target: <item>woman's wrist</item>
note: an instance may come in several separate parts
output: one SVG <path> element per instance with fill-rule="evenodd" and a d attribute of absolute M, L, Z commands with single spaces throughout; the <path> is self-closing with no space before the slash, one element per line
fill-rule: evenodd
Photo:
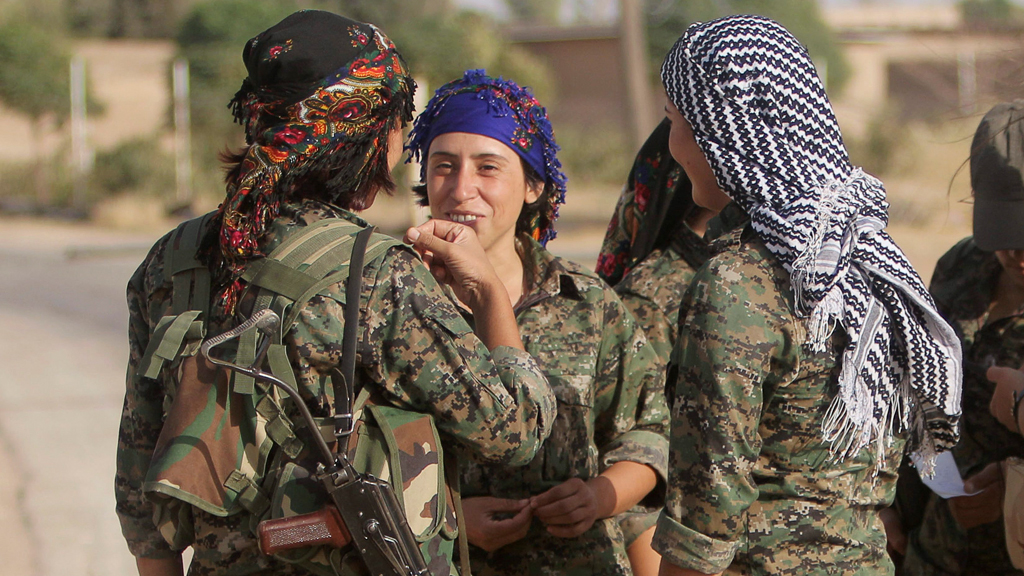
<path fill-rule="evenodd" d="M 587 485 L 594 494 L 597 505 L 597 513 L 596 518 L 601 519 L 610 517 L 614 515 L 618 497 L 613 482 L 602 474 L 586 481 Z"/>

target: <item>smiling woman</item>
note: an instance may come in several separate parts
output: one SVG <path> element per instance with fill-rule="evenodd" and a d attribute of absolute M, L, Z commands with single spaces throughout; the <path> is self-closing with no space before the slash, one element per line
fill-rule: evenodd
<path fill-rule="evenodd" d="M 638 325 L 612 290 L 593 273 L 545 250 L 566 188 L 547 114 L 529 91 L 508 80 L 488 78 L 482 71 L 473 71 L 440 89 L 416 122 L 409 149 L 422 158 L 423 185 L 416 189 L 431 211 L 435 224 L 442 220 L 479 239 L 490 262 L 506 286 L 526 348 L 546 374 L 559 403 L 553 432 L 534 461 L 521 468 L 462 462 L 461 475 L 473 573 L 486 574 L 631 574 L 623 539 L 615 518 L 642 500 L 660 502 L 654 487 L 664 483 L 667 410 L 660 390 L 662 366 Z M 466 311 L 465 316 L 479 330 L 485 324 Z"/>

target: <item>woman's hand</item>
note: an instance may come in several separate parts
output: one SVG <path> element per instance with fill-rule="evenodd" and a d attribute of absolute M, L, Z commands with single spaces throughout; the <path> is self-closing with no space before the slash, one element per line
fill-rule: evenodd
<path fill-rule="evenodd" d="M 417 227 L 408 229 L 405 238 L 419 253 L 437 280 L 452 287 L 460 301 L 474 310 L 496 288 L 504 289 L 473 229 L 451 221 L 432 219 Z"/>
<path fill-rule="evenodd" d="M 883 524 L 887 540 L 887 551 L 894 561 L 906 554 L 907 542 L 907 537 L 903 527 L 902 521 L 899 515 L 893 507 L 887 507 L 879 511 L 879 516 Z"/>
<path fill-rule="evenodd" d="M 471 228 L 449 221 L 435 219 L 406 231 L 405 240 L 413 245 L 438 281 L 452 286 L 459 300 L 471 309 L 475 317 L 475 333 L 489 350 L 493 350 L 500 346 L 509 346 L 520 350 L 524 349 L 508 292 L 495 271 L 474 232 Z"/>
<path fill-rule="evenodd" d="M 533 512 L 547 527 L 548 532 L 554 536 L 564 538 L 572 538 L 587 532 L 597 519 L 603 517 L 601 508 L 601 499 L 591 482 L 598 481 L 607 483 L 607 480 L 599 476 L 589 482 L 574 477 L 530 499 Z"/>
<path fill-rule="evenodd" d="M 136 558 L 137 569 L 140 576 L 183 576 L 183 563 L 180 555 L 176 557 L 155 559 L 147 558 Z"/>
<path fill-rule="evenodd" d="M 949 505 L 952 515 L 959 525 L 965 529 L 996 521 L 1002 516 L 1003 500 L 1005 489 L 1002 470 L 1000 462 L 994 462 L 987 466 L 978 473 L 964 481 L 964 490 L 970 492 L 981 491 L 971 496 L 954 497 L 948 500 Z"/>
<path fill-rule="evenodd" d="M 469 542 L 489 552 L 493 551 L 524 538 L 528 532 L 533 516 L 529 500 L 513 500 L 486 496 L 464 499 L 462 505 L 466 520 L 467 538 Z"/>
<path fill-rule="evenodd" d="M 1020 433 L 1019 423 L 1014 420 L 1014 392 L 1024 389 L 1024 372 L 1011 368 L 995 366 L 987 370 L 986 375 L 987 379 L 995 383 L 996 388 L 990 401 L 990 412 L 997 420 L 1011 431 Z"/>

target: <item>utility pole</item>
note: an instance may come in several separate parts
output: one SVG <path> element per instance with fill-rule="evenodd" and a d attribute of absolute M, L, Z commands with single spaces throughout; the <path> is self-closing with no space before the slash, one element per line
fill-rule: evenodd
<path fill-rule="evenodd" d="M 179 208 L 190 203 L 192 198 L 192 177 L 191 150 L 189 65 L 185 59 L 177 59 L 173 64 L 174 127 L 175 135 L 175 156 L 176 200 Z"/>
<path fill-rule="evenodd" d="M 957 56 L 958 88 L 958 102 L 961 115 L 967 115 L 974 114 L 977 110 L 977 80 L 976 57 L 974 49 L 967 49 L 959 52 Z"/>
<path fill-rule="evenodd" d="M 633 148 L 638 150 L 655 126 L 655 118 L 652 112 L 653 97 L 649 79 L 648 66 L 649 61 L 646 43 L 645 23 L 642 0 L 620 0 L 620 33 L 625 77 L 631 120 Z"/>
<path fill-rule="evenodd" d="M 88 144 L 88 134 L 86 100 L 86 68 L 84 59 L 80 56 L 74 56 L 70 64 L 70 110 L 73 184 L 72 199 L 73 208 L 83 208 L 88 185 L 88 178 L 93 166 L 93 156 Z"/>

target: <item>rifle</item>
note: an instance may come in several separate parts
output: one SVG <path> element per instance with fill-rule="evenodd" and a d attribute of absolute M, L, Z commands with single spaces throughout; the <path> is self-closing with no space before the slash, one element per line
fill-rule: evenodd
<path fill-rule="evenodd" d="M 316 478 L 324 487 L 333 504 L 319 512 L 283 519 L 262 521 L 259 527 L 261 549 L 273 551 L 317 544 L 345 545 L 352 542 L 372 575 L 377 576 L 427 576 L 429 572 L 401 506 L 391 485 L 370 475 L 357 472 L 342 449 L 338 455 L 331 451 L 307 406 L 295 389 L 271 374 L 260 369 L 280 322 L 278 315 L 269 309 L 262 309 L 234 329 L 207 340 L 201 345 L 201 352 L 210 362 L 279 388 L 292 398 L 310 431 L 322 460 L 317 465 Z M 263 335 L 252 366 L 244 366 L 212 356 L 210 350 L 254 328 Z M 338 414 L 334 417 L 348 423 L 338 434 L 339 438 L 350 434 L 352 429 L 352 413 Z M 268 548 L 262 548 L 265 540 Z"/>

